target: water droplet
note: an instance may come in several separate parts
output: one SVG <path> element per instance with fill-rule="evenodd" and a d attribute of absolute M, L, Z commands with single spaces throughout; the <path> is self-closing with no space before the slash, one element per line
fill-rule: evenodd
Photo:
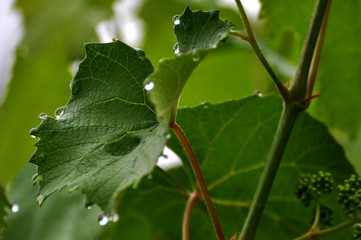
<path fill-rule="evenodd" d="M 202 104 L 205 109 L 209 108 L 209 103 L 207 102 L 206 102 L 202 103 Z"/>
<path fill-rule="evenodd" d="M 145 85 L 144 89 L 148 91 L 152 90 L 154 87 L 154 83 L 151 81 L 149 82 Z"/>
<path fill-rule="evenodd" d="M 171 138 L 171 134 L 167 134 L 166 138 L 169 139 Z"/>
<path fill-rule="evenodd" d="M 197 50 L 193 50 L 192 53 L 192 59 L 195 63 L 196 62 L 200 61 L 200 55 L 198 51 Z"/>
<path fill-rule="evenodd" d="M 258 95 L 256 96 L 262 97 L 263 95 L 260 90 L 256 90 L 254 93 L 254 95 Z"/>
<path fill-rule="evenodd" d="M 138 56 L 141 60 L 145 60 L 146 59 L 146 55 L 144 51 L 141 49 L 136 49 L 136 51 L 138 55 Z"/>
<path fill-rule="evenodd" d="M 72 91 L 72 95 L 77 95 L 75 94 L 79 93 L 81 86 L 81 82 L 79 81 L 75 81 L 74 78 L 70 85 L 71 91 Z"/>
<path fill-rule="evenodd" d="M 92 208 L 92 203 L 86 203 L 85 206 L 87 210 L 93 209 Z"/>
<path fill-rule="evenodd" d="M 34 185 L 40 182 L 40 180 L 41 182 L 43 178 L 41 174 L 40 176 L 37 172 L 32 178 L 32 184 Z"/>
<path fill-rule="evenodd" d="M 20 208 L 21 207 L 17 204 L 12 204 L 11 209 L 12 212 L 15 213 L 19 212 Z"/>
<path fill-rule="evenodd" d="M 64 111 L 64 107 L 61 107 L 55 110 L 55 115 L 56 119 L 58 119 L 63 115 Z"/>
<path fill-rule="evenodd" d="M 119 215 L 115 213 L 116 214 L 114 214 L 109 217 L 109 221 L 117 222 L 119 219 Z"/>
<path fill-rule="evenodd" d="M 98 221 L 99 225 L 104 226 L 109 222 L 109 218 L 107 216 L 101 215 L 98 217 Z"/>
<path fill-rule="evenodd" d="M 37 202 L 39 205 L 43 205 L 42 204 L 45 199 L 45 197 L 43 195 L 39 195 L 37 198 Z"/>
<path fill-rule="evenodd" d="M 39 115 L 39 119 L 40 119 L 44 120 L 48 117 L 46 113 L 42 113 L 40 114 Z"/>
<path fill-rule="evenodd" d="M 179 25 L 181 23 L 179 15 L 177 15 L 172 18 L 173 22 L 175 25 Z"/>
<path fill-rule="evenodd" d="M 179 44 L 177 43 L 173 46 L 173 50 L 176 55 L 180 53 Z"/>
<path fill-rule="evenodd" d="M 119 41 L 119 39 L 115 37 L 113 38 L 112 39 L 113 42 Z"/>
<path fill-rule="evenodd" d="M 31 138 L 36 138 L 36 136 L 35 135 L 31 135 Z"/>

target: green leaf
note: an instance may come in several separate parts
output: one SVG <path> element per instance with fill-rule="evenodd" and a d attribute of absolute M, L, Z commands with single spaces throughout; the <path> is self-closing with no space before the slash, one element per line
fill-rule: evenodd
<path fill-rule="evenodd" d="M 36 188 L 32 186 L 30 179 L 31 179 L 36 166 L 27 165 L 24 169 L 21 170 L 11 183 L 9 189 L 9 197 L 20 206 L 20 210 L 16 213 L 9 214 L 8 219 L 8 229 L 5 236 L 7 240 L 36 240 L 40 239 L 63 240 L 93 240 L 103 229 L 96 221 L 97 216 L 100 214 L 100 210 L 96 208 L 89 210 L 83 208 L 84 201 L 80 192 L 70 194 L 66 191 L 56 193 L 40 208 L 34 200 L 36 196 Z"/>
<path fill-rule="evenodd" d="M 33 151 L 34 140 L 28 137 L 28 130 L 38 123 L 36 117 L 42 111 L 51 111 L 68 99 L 69 93 L 67 79 L 72 77 L 69 71 L 70 65 L 77 59 L 81 59 L 84 55 L 84 42 L 97 41 L 95 30 L 96 24 L 112 15 L 112 0 L 99 1 L 89 0 L 74 1 L 70 0 L 57 0 L 53 1 L 41 0 L 30 1 L 22 0 L 17 0 L 16 6 L 22 12 L 24 27 L 24 36 L 17 52 L 17 59 L 13 69 L 13 73 L 6 97 L 1 107 L 0 126 L 0 182 L 5 184 L 15 175 L 16 171 L 22 168 L 27 161 L 28 157 Z"/>
<path fill-rule="evenodd" d="M 0 237 L 4 236 L 3 235 L 3 232 L 6 226 L 6 224 L 5 220 L 7 213 L 6 215 L 6 210 L 9 208 L 10 204 L 8 201 L 7 197 L 6 197 L 4 188 L 0 185 Z"/>
<path fill-rule="evenodd" d="M 204 104 L 197 107 L 180 109 L 177 119 L 178 124 L 182 127 L 194 150 L 201 167 L 226 234 L 230 236 L 239 231 L 245 218 L 267 156 L 281 114 L 282 104 L 278 96 L 272 96 L 264 97 L 253 96 L 240 100 L 235 100 L 213 105 L 209 104 Z M 306 113 L 302 113 L 297 121 L 291 136 L 286 150 L 267 205 L 258 235 L 259 239 L 290 239 L 307 232 L 311 215 L 313 209 L 304 207 L 296 197 L 294 193 L 294 187 L 301 173 L 313 173 L 320 170 L 332 172 L 336 185 L 355 171 L 347 161 L 342 149 L 331 136 L 324 125 L 312 118 Z M 333 194 L 320 200 L 333 207 L 335 214 L 335 224 L 347 218 L 336 202 L 337 194 Z M 185 157 L 182 146 L 181 146 L 174 136 L 166 144 L 181 157 Z M 341 233 L 330 239 L 336 239 L 346 233 Z"/>
<path fill-rule="evenodd" d="M 216 48 L 219 42 L 226 37 L 232 25 L 219 19 L 219 11 L 203 12 L 201 11 L 193 12 L 188 6 L 181 16 L 175 16 L 174 21 L 175 26 L 174 28 L 178 41 L 175 47 L 175 53 L 180 55 L 170 58 L 161 59 L 157 70 L 150 76 L 148 81 L 154 83 L 154 87 L 150 92 L 151 99 L 154 103 L 158 114 L 162 120 L 165 126 L 175 119 L 179 102 L 180 96 L 185 85 L 191 74 L 211 49 Z"/>
<path fill-rule="evenodd" d="M 78 71 L 71 84 L 72 96 L 65 107 L 57 110 L 55 119 L 44 114 L 39 115 L 43 122 L 36 128 L 31 130 L 31 134 L 41 138 L 36 144 L 38 148 L 32 157 L 30 161 L 38 166 L 38 177 L 35 181 L 39 181 L 39 191 L 38 202 L 40 203 L 52 193 L 68 186 L 72 189 L 80 188 L 87 198 L 87 204 L 97 204 L 107 215 L 113 212 L 116 197 L 119 192 L 140 179 L 152 170 L 165 145 L 166 135 L 162 125 L 158 121 L 143 85 L 143 81 L 154 69 L 142 50 L 137 51 L 119 41 L 105 44 L 86 44 L 86 57 L 80 65 Z"/>

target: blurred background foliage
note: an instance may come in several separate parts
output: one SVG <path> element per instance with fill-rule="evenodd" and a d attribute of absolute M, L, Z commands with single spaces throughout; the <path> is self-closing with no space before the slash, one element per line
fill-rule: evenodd
<path fill-rule="evenodd" d="M 173 31 L 172 17 L 183 12 L 184 8 L 188 5 L 194 10 L 200 9 L 207 10 L 217 9 L 221 11 L 220 17 L 233 23 L 235 29 L 243 29 L 242 23 L 232 1 L 206 0 L 145 0 L 141 1 L 89 0 L 37 0 L 33 1 L 17 0 L 15 6 L 23 18 L 24 34 L 16 52 L 16 57 L 7 91 L 0 98 L 0 175 L 0 184 L 6 187 L 10 201 L 20 202 L 25 210 L 9 216 L 9 231 L 21 221 L 46 221 L 50 224 L 57 224 L 49 220 L 51 206 L 65 201 L 62 193 L 55 196 L 54 203 L 46 203 L 41 213 L 32 216 L 32 220 L 25 215 L 39 210 L 35 203 L 36 188 L 31 186 L 29 166 L 23 169 L 34 150 L 35 139 L 30 138 L 29 130 L 41 123 L 37 116 L 44 111 L 50 115 L 59 107 L 65 105 L 70 95 L 69 83 L 77 67 L 78 62 L 84 57 L 84 42 L 109 41 L 114 37 L 124 41 L 134 47 L 142 48 L 155 67 L 160 59 L 174 55 L 172 49 L 176 41 Z M 333 135 L 343 146 L 347 156 L 359 173 L 361 169 L 360 157 L 361 152 L 361 1 L 334 0 L 331 12 L 315 93 L 320 92 L 321 97 L 312 101 L 311 107 L 308 111 L 316 118 L 326 124 Z M 275 91 L 271 80 L 248 44 L 230 36 L 221 47 L 211 53 L 194 73 L 188 83 L 181 98 L 180 106 L 193 106 L 206 101 L 213 103 L 245 97 L 259 89 L 263 95 Z M 259 16 L 253 15 L 252 22 L 258 40 L 263 51 L 283 81 L 287 84 L 295 70 L 306 34 L 314 6 L 314 0 L 297 1 L 287 0 L 262 0 L 262 6 Z M 69 238 L 57 238 L 49 233 L 45 239 L 91 239 L 83 227 L 70 228 L 64 225 Z M 127 6 L 130 14 L 140 24 L 132 26 L 143 32 L 135 42 L 126 37 L 132 34 L 134 29 L 123 27 L 129 20 L 124 10 Z M 9 235 L 9 239 L 40 239 L 37 231 L 42 231 L 35 227 L 30 230 L 33 237 L 26 236 L 22 237 Z M 94 212 L 86 215 L 72 211 L 68 211 L 77 215 L 78 219 L 94 219 Z M 128 226 L 143 221 L 136 216 L 131 216 Z M 79 193 L 69 205 L 78 204 L 83 201 Z M 92 227 L 92 236 L 101 231 L 99 227 Z M 149 239 L 143 236 L 137 239 Z"/>

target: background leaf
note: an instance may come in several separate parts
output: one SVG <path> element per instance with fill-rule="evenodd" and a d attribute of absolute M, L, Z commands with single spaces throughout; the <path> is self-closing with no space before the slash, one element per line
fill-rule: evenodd
<path fill-rule="evenodd" d="M 225 231 L 229 237 L 239 230 L 245 217 L 262 170 L 275 132 L 282 108 L 281 102 L 278 96 L 270 96 L 262 98 L 255 95 L 244 99 L 231 101 L 215 105 L 204 104 L 194 108 L 186 108 L 179 111 L 177 121 L 184 131 L 193 147 L 201 166 L 218 213 Z M 294 193 L 294 187 L 301 173 L 313 173 L 321 170 L 333 173 L 336 184 L 340 182 L 354 171 L 351 165 L 347 162 L 342 149 L 329 134 L 325 126 L 312 118 L 304 112 L 297 121 L 293 131 L 271 193 L 258 235 L 258 239 L 289 239 L 306 232 L 309 226 L 309 221 L 313 208 L 306 209 L 297 199 Z M 323 199 L 328 204 L 334 207 L 335 217 L 335 222 L 341 222 L 346 216 L 335 202 L 336 194 Z M 185 153 L 174 136 L 166 144 L 184 159 Z M 329 238 L 334 239 L 349 233 L 342 233 Z"/>
<path fill-rule="evenodd" d="M 188 6 L 181 16 L 176 16 L 173 18 L 175 26 L 174 27 L 178 42 L 175 46 L 175 53 L 181 55 L 166 59 L 161 59 L 158 68 L 149 78 L 149 83 L 154 85 L 150 92 L 151 100 L 155 105 L 157 113 L 167 128 L 169 123 L 175 119 L 181 93 L 187 81 L 192 73 L 211 49 L 216 48 L 219 42 L 226 37 L 232 25 L 220 20 L 218 11 L 204 12 L 201 11 L 193 12 Z"/>
<path fill-rule="evenodd" d="M 40 183 L 38 202 L 40 203 L 52 193 L 70 185 L 72 189 L 80 188 L 87 198 L 87 205 L 97 204 L 109 216 L 113 211 L 117 193 L 141 178 L 152 170 L 164 147 L 166 138 L 164 130 L 158 121 L 143 87 L 143 80 L 153 71 L 153 67 L 142 51 L 137 51 L 119 41 L 105 44 L 86 44 L 86 57 L 79 67 L 78 72 L 71 83 L 72 95 L 66 106 L 56 111 L 56 119 L 50 117 L 45 114 L 41 114 L 42 123 L 36 128 L 31 130 L 31 134 L 41 138 L 36 144 L 38 148 L 32 157 L 30 161 L 38 166 L 38 175 L 34 181 Z"/>
<path fill-rule="evenodd" d="M 96 208 L 95 209 L 87 210 L 83 207 L 84 201 L 80 192 L 70 194 L 65 191 L 56 193 L 40 208 L 36 203 L 36 188 L 33 187 L 30 180 L 36 167 L 29 165 L 21 171 L 11 184 L 9 194 L 10 198 L 20 206 L 19 212 L 10 214 L 8 218 L 8 229 L 5 240 L 34 240 L 41 239 L 64 240 L 90 240 L 95 239 L 102 229 L 97 222 L 96 218 L 100 214 L 100 210 Z"/>

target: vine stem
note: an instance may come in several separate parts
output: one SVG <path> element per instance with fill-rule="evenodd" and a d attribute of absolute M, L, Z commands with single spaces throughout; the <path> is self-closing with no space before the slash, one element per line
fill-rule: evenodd
<path fill-rule="evenodd" d="M 196 188 L 193 193 L 190 194 L 186 206 L 183 219 L 182 232 L 182 240 L 190 240 L 190 222 L 192 210 L 195 203 L 201 197 L 200 193 Z"/>
<path fill-rule="evenodd" d="M 242 4 L 240 0 L 235 0 L 245 28 L 246 30 L 247 35 L 241 34 L 231 30 L 230 34 L 234 35 L 244 40 L 248 41 L 257 56 L 271 77 L 277 88 L 281 96 L 284 100 L 288 99 L 289 91 L 286 86 L 283 85 L 280 81 L 270 65 L 262 53 L 255 38 L 253 31 L 250 24 L 246 13 Z"/>
<path fill-rule="evenodd" d="M 174 131 L 181 143 L 188 156 L 200 189 L 202 196 L 207 208 L 215 230 L 218 240 L 225 240 L 225 236 L 223 231 L 217 214 L 212 200 L 210 195 L 204 178 L 200 167 L 197 160 L 194 152 L 187 138 L 182 130 L 176 122 L 172 121 L 169 127 Z"/>
<path fill-rule="evenodd" d="M 303 50 L 299 65 L 295 76 L 292 82 L 291 89 L 287 97 L 282 96 L 284 100 L 283 110 L 279 124 L 268 155 L 266 160 L 265 167 L 262 173 L 247 216 L 240 236 L 239 236 L 238 240 L 253 240 L 254 238 L 272 187 L 276 175 L 284 152 L 289 138 L 291 134 L 293 127 L 300 112 L 304 110 L 307 107 L 302 102 L 305 98 L 307 90 L 308 77 L 311 63 L 322 23 L 325 14 L 325 10 L 329 0 L 318 0 L 316 6 L 312 19 L 310 27 Z M 237 5 L 244 21 L 248 36 L 252 39 L 252 33 L 242 5 L 240 0 L 236 0 Z"/>
<path fill-rule="evenodd" d="M 280 163 L 289 138 L 291 134 L 294 124 L 301 110 L 297 107 L 292 104 L 290 105 L 285 105 L 283 110 L 276 134 L 273 141 L 270 151 L 266 160 L 265 166 L 255 193 L 253 199 L 250 209 L 245 222 L 240 236 L 237 240 L 250 240 L 254 239 L 259 222 L 261 218 L 274 180 Z"/>
<path fill-rule="evenodd" d="M 361 219 L 357 217 L 354 217 L 349 220 L 345 222 L 330 228 L 323 230 L 322 230 L 315 232 L 308 232 L 303 235 L 299 237 L 294 239 L 295 240 L 300 240 L 315 239 L 324 237 L 346 229 L 361 221 Z"/>

